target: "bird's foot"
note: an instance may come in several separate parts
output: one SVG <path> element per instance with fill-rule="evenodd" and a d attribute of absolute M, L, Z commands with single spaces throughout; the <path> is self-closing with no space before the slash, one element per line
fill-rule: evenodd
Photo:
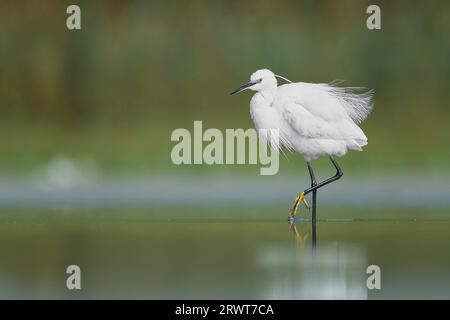
<path fill-rule="evenodd" d="M 305 194 L 306 193 L 302 192 L 295 198 L 293 206 L 290 211 L 288 217 L 289 221 L 295 219 L 298 208 L 301 203 L 304 203 L 305 207 L 309 210 L 310 208 L 308 202 L 306 201 Z"/>

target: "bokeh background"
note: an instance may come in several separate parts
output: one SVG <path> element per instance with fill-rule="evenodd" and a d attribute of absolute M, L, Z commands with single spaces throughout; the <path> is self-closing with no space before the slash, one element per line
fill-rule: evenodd
<path fill-rule="evenodd" d="M 364 152 L 352 152 L 340 161 L 345 173 L 344 181 L 324 192 L 322 218 L 373 219 L 401 219 L 400 228 L 392 228 L 392 220 L 363 225 L 346 222 L 335 226 L 322 221 L 322 240 L 358 242 L 370 261 L 381 261 L 390 267 L 391 289 L 373 297 L 449 297 L 439 284 L 450 279 L 447 230 L 449 214 L 450 140 L 450 2 L 446 1 L 203 1 L 24 1 L 0 0 L 0 195 L 1 297 L 72 297 L 64 286 L 64 266 L 74 261 L 91 267 L 91 281 L 98 286 L 82 292 L 81 297 L 229 297 L 236 291 L 228 283 L 243 283 L 231 270 L 243 270 L 215 251 L 213 245 L 230 254 L 242 241 L 229 241 L 228 233 L 255 244 L 255 239 L 291 242 L 288 232 L 282 224 L 244 225 L 238 224 L 263 218 L 283 221 L 294 195 L 309 184 L 304 163 L 300 155 L 282 157 L 278 176 L 259 177 L 259 165 L 174 166 L 170 160 L 172 130 L 179 128 L 193 129 L 193 120 L 202 120 L 204 128 L 252 128 L 249 112 L 249 93 L 231 97 L 227 93 L 247 80 L 252 71 L 265 67 L 294 81 L 317 82 L 345 79 L 348 86 L 364 86 L 375 89 L 375 110 L 362 126 L 370 141 Z M 366 7 L 372 3 L 381 6 L 382 31 L 366 29 Z M 67 5 L 79 4 L 82 16 L 82 31 L 66 30 Z M 264 290 L 255 286 L 242 297 L 305 297 L 282 289 L 261 295 Z M 246 246 L 240 258 L 248 273 L 257 278 L 242 276 L 256 283 L 268 275 L 254 271 L 245 257 L 256 248 Z M 422 280 L 417 286 L 430 285 L 429 290 L 416 292 L 404 284 L 426 270 L 437 278 Z M 174 265 L 183 265 L 193 284 L 180 289 Z M 209 285 L 222 268 L 229 268 L 223 291 Z M 205 225 L 193 226 L 163 224 L 169 220 L 200 219 Z M 325 159 L 314 163 L 321 178 L 333 173 Z M 112 291 L 110 279 L 118 279 L 120 274 L 123 290 Z M 208 252 L 213 259 L 204 265 L 200 252 Z M 429 223 L 411 225 L 415 219 L 436 219 Z M 177 250 L 198 254 L 195 262 Z M 138 281 L 140 274 L 154 275 L 146 283 Z M 407 268 L 410 272 L 407 278 L 397 279 Z M 337 297 L 347 297 L 345 291 L 338 291 Z M 232 217 L 239 227 L 227 222 Z M 277 278 L 271 273 L 272 288 Z M 423 244 L 416 235 L 424 236 Z"/>
<path fill-rule="evenodd" d="M 450 119 L 450 73 L 449 4 L 445 1 L 432 1 L 428 3 L 400 1 L 382 3 L 382 31 L 369 31 L 366 27 L 366 9 L 370 1 L 292 1 L 281 4 L 265 1 L 243 3 L 239 1 L 218 1 L 207 3 L 200 1 L 76 1 L 82 8 L 82 31 L 67 31 L 65 10 L 70 1 L 1 1 L 0 20 L 1 54 L 0 93 L 2 134 L 0 168 L 3 175 L 26 175 L 59 153 L 74 159 L 89 159 L 102 173 L 155 172 L 181 170 L 200 170 L 210 174 L 219 169 L 231 174 L 236 170 L 233 166 L 174 168 L 169 158 L 171 148 L 170 135 L 175 127 L 192 128 L 193 120 L 204 120 L 204 127 L 229 128 L 247 128 L 252 126 L 249 114 L 249 94 L 230 98 L 228 92 L 246 80 L 254 70 L 266 67 L 295 81 L 326 82 L 336 79 L 347 79 L 347 85 L 367 86 L 376 90 L 375 111 L 363 127 L 370 140 L 366 152 L 348 155 L 353 170 L 432 171 L 447 171 L 450 157 L 448 124 Z M 283 168 L 296 170 L 304 164 L 282 164 Z"/>

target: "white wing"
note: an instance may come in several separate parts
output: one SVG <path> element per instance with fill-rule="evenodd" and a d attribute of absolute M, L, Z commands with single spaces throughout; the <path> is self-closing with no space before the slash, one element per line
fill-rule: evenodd
<path fill-rule="evenodd" d="M 288 125 L 299 135 L 306 138 L 338 140 L 354 140 L 363 145 L 368 140 L 362 131 L 356 124 L 357 120 L 361 121 L 367 116 L 371 109 L 371 98 L 369 103 L 366 99 L 366 94 L 365 92 L 360 100 L 358 94 L 347 88 L 340 88 L 325 84 L 294 83 L 282 85 L 278 87 L 277 94 L 274 101 L 274 106 L 279 112 Z"/>

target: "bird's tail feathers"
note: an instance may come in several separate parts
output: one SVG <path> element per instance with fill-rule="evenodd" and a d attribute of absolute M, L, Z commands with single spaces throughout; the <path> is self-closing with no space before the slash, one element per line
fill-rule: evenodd
<path fill-rule="evenodd" d="M 347 142 L 347 147 L 352 150 L 358 151 L 362 151 L 363 150 L 362 147 L 366 146 L 368 142 L 367 141 L 367 140 L 354 139 Z"/>
<path fill-rule="evenodd" d="M 345 80 L 335 80 L 327 84 L 328 92 L 339 100 L 341 104 L 346 111 L 350 118 L 357 124 L 358 124 L 365 120 L 370 113 L 373 109 L 374 103 L 374 90 L 363 87 L 337 87 L 336 85 L 340 84 Z"/>
<path fill-rule="evenodd" d="M 343 83 L 347 81 L 348 80 L 340 79 L 337 79 L 333 80 L 326 85 L 334 87 Z"/>

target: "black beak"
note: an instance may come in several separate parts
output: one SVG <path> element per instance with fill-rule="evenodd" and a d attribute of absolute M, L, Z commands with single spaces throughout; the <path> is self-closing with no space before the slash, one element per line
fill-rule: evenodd
<path fill-rule="evenodd" d="M 262 81 L 260 80 L 258 81 L 251 81 L 247 83 L 240 86 L 230 93 L 230 95 L 232 95 L 240 92 L 247 88 L 248 88 Z"/>

